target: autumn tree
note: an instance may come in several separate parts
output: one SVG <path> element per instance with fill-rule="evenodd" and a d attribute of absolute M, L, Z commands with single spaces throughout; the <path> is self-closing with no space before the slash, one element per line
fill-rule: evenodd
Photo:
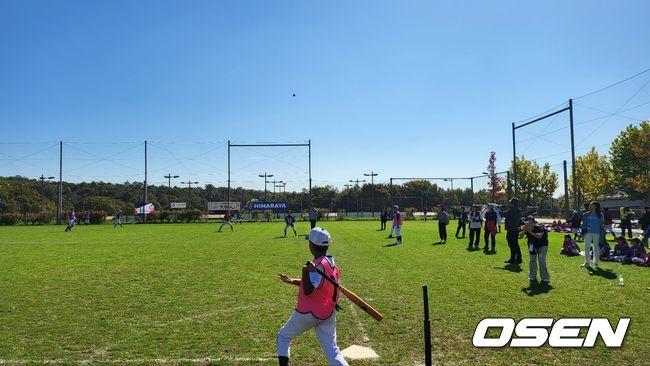
<path fill-rule="evenodd" d="M 650 200 L 650 121 L 644 121 L 638 126 L 630 125 L 615 138 L 610 147 L 610 159 L 613 169 L 614 181 L 617 189 L 623 191 L 628 194 L 633 198 Z"/>
<path fill-rule="evenodd" d="M 496 158 L 496 152 L 490 152 L 489 164 L 487 168 L 488 176 L 489 179 L 488 184 L 492 197 L 492 201 L 496 201 L 498 197 L 500 198 L 504 195 L 503 188 L 503 181 L 496 173 L 496 164 L 495 166 Z"/>

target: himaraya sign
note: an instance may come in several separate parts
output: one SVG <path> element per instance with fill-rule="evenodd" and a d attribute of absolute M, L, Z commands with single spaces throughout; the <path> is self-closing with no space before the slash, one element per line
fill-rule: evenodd
<path fill-rule="evenodd" d="M 275 212 L 286 212 L 288 209 L 288 202 L 270 201 L 262 201 L 256 202 L 251 203 L 251 210 L 271 210 Z"/>
<path fill-rule="evenodd" d="M 186 207 L 187 206 L 185 202 L 172 202 L 171 204 L 171 208 L 174 209 L 185 209 Z"/>
<path fill-rule="evenodd" d="M 208 202 L 208 210 L 211 211 L 239 211 L 241 206 L 240 202 Z"/>

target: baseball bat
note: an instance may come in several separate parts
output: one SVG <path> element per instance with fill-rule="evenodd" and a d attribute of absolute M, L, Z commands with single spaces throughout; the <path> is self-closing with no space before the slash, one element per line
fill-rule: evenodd
<path fill-rule="evenodd" d="M 327 275 L 317 268 L 316 267 L 316 272 L 320 274 L 323 278 L 332 284 L 335 288 L 339 288 L 344 295 L 351 301 L 358 306 L 372 317 L 378 321 L 382 321 L 383 317 L 384 316 L 366 302 L 353 292 L 326 276 Z"/>

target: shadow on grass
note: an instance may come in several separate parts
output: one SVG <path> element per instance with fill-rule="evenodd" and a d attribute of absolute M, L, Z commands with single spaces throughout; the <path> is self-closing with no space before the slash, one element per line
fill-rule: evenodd
<path fill-rule="evenodd" d="M 534 296 L 542 294 L 548 293 L 554 288 L 549 284 L 547 284 L 543 282 L 541 283 L 536 282 L 538 281 L 531 281 L 529 286 L 525 288 L 522 288 L 522 292 L 529 296 Z"/>
<path fill-rule="evenodd" d="M 616 273 L 615 273 L 610 269 L 604 270 L 601 268 L 596 268 L 596 269 L 589 267 L 587 269 L 590 275 L 602 277 L 605 279 L 609 280 L 613 280 L 617 278 L 618 277 Z"/>
<path fill-rule="evenodd" d="M 466 251 L 471 252 L 477 251 L 481 250 L 477 247 L 468 247 L 467 246 Z"/>
<path fill-rule="evenodd" d="M 493 255 L 497 254 L 497 252 L 492 250 L 487 250 L 489 251 L 483 251 L 484 253 L 484 255 Z"/>
<path fill-rule="evenodd" d="M 441 241 L 433 243 L 431 244 L 433 245 L 444 245 L 447 243 L 439 242 Z"/>
<path fill-rule="evenodd" d="M 502 270 L 506 270 L 511 272 L 518 273 L 522 272 L 523 270 L 520 265 L 516 264 L 508 264 L 503 267 L 494 267 L 494 269 Z"/>
<path fill-rule="evenodd" d="M 383 247 L 392 247 L 400 245 L 401 244 L 395 243 L 391 243 L 389 244 L 383 245 Z"/>

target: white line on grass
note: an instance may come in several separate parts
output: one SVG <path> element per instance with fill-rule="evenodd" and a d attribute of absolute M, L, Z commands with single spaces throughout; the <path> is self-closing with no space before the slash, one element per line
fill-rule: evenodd
<path fill-rule="evenodd" d="M 351 312 L 359 329 L 360 333 L 362 337 L 362 341 L 367 344 L 370 340 L 370 339 L 365 329 L 357 312 L 354 304 L 346 298 L 351 310 Z"/>
<path fill-rule="evenodd" d="M 96 363 L 107 364 L 175 364 L 183 363 L 206 364 L 214 362 L 277 362 L 277 357 L 254 357 L 250 358 L 240 357 L 207 357 L 203 358 L 149 358 L 127 359 L 94 359 L 78 360 L 56 359 L 31 360 L 25 359 L 0 359 L 0 365 L 38 364 L 74 364 L 83 365 Z"/>

